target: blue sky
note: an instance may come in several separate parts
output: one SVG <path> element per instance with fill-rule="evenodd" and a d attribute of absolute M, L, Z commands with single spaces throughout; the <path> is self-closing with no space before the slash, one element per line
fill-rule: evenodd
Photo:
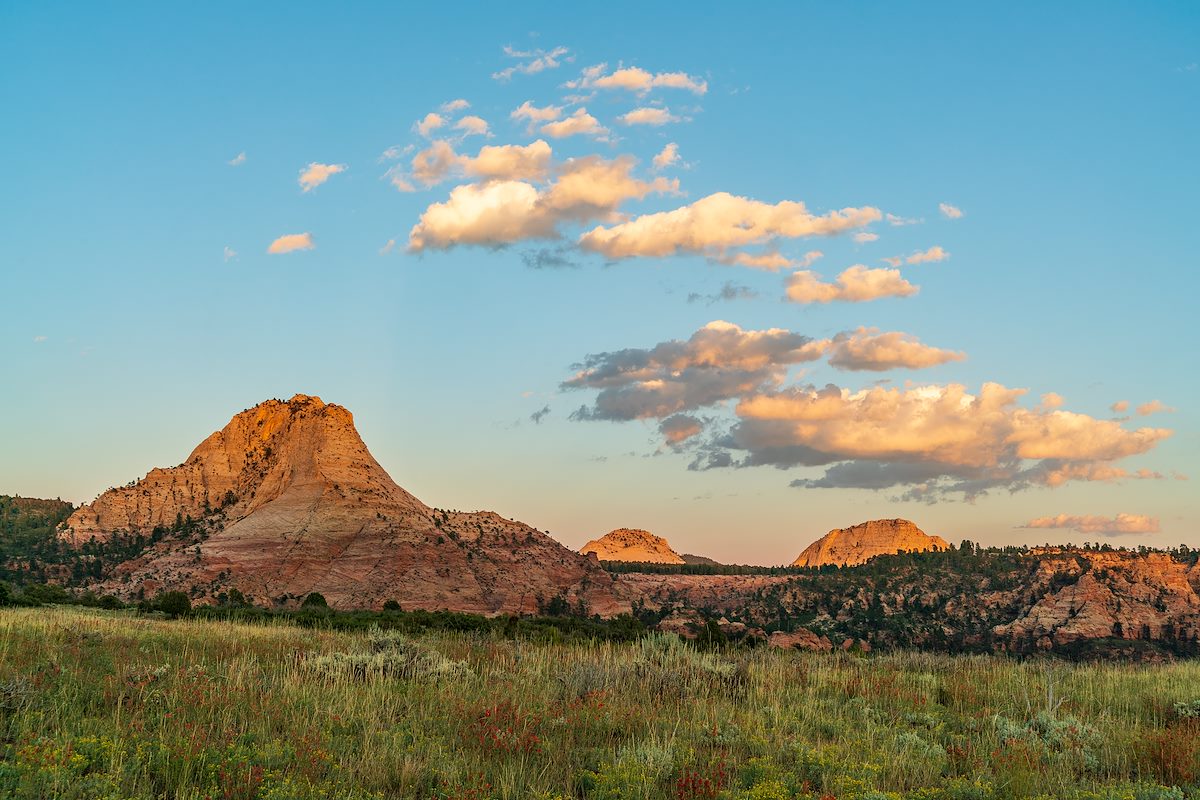
<path fill-rule="evenodd" d="M 166 7 L 161 4 L 8 3 L 0 12 L 0 142 L 9 156 L 0 197 L 5 314 L 0 315 L 0 353 L 7 368 L 0 428 L 0 492 L 80 500 L 175 462 L 235 412 L 268 398 L 309 392 L 351 408 L 368 446 L 400 484 L 434 506 L 496 509 L 578 545 L 616 526 L 647 527 L 687 550 L 730 561 L 785 562 L 829 528 L 900 515 L 950 540 L 1200 545 L 1200 424 L 1193 307 L 1200 282 L 1191 234 L 1200 205 L 1200 11 L 1193 3 L 963 4 L 782 4 L 750 8 L 624 4 L 566 12 L 552 4 L 411 9 L 390 4 Z M 480 150 L 539 142 L 553 153 L 536 174 L 479 176 Z M 973 399 L 987 382 L 1029 391 L 984 417 L 932 404 L 928 397 L 958 384 Z M 483 196 L 505 200 L 472 225 L 425 225 L 441 244 L 416 252 L 411 232 L 438 203 L 457 215 Z M 854 264 L 867 273 L 874 299 L 812 301 Z M 671 365 L 654 361 L 656 344 L 687 341 L 715 320 L 733 324 L 715 351 L 675 346 Z M 415 178 L 411 159 L 442 141 L 456 159 L 428 188 Z M 589 205 L 555 200 L 554 187 L 589 163 L 611 171 L 577 173 L 584 189 L 617 199 Z M 554 136 L 546 130 L 584 108 L 607 133 Z M 298 179 L 310 164 L 345 167 L 306 192 Z M 847 486 L 866 473 L 889 485 L 882 489 L 792 487 L 803 480 Z M 269 255 L 277 237 L 307 233 L 313 248 Z M 827 383 L 840 389 L 836 411 L 811 417 Z M 835 235 L 795 235 L 854 209 Z M 772 270 L 729 264 L 741 254 L 787 262 Z M 532 126 L 510 114 L 527 101 L 549 115 Z M 672 119 L 660 125 L 622 123 L 637 108 Z M 735 354 L 752 339 L 767 348 L 749 369 Z M 466 135 L 453 125 L 469 115 L 487 122 L 488 134 Z M 907 355 L 885 370 L 879 352 L 900 340 Z M 663 437 L 668 417 L 692 435 L 671 444 Z M 423 136 L 414 126 L 433 111 L 446 121 Z M 889 264 L 936 247 L 949 258 Z M 797 336 L 810 337 L 820 357 L 796 356 Z M 678 160 L 656 169 L 653 159 L 673 142 Z M 596 372 L 564 388 L 591 354 Z M 776 467 L 779 445 L 805 454 Z M 529 214 L 514 212 L 516 197 L 538 198 Z M 538 253 L 568 265 L 531 269 Z M 1137 414 L 1151 400 L 1175 410 Z"/>

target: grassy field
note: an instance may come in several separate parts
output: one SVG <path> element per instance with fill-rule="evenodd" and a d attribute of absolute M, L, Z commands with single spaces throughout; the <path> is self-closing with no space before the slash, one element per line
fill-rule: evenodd
<path fill-rule="evenodd" d="M 393 632 L 343 633 L 278 625 L 142 618 L 126 613 L 60 607 L 0 610 L 0 798 L 475 798 L 883 798 L 1200 798 L 1200 663 L 1151 667 L 1079 665 L 911 654 L 865 657 L 757 650 L 701 652 L 660 634 L 633 643 L 545 644 L 478 634 L 431 634 L 414 639 Z"/>

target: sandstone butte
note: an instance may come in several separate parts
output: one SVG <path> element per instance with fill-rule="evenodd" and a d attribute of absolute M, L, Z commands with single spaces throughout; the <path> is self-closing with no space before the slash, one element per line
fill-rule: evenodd
<path fill-rule="evenodd" d="M 619 528 L 612 531 L 599 538 L 585 544 L 579 551 L 585 555 L 593 552 L 600 561 L 615 561 L 672 564 L 685 564 L 684 558 L 670 547 L 666 539 L 640 529 Z"/>
<path fill-rule="evenodd" d="M 910 521 L 902 519 L 868 521 L 848 528 L 833 530 L 808 546 L 793 562 L 793 566 L 811 567 L 828 565 L 851 566 L 861 564 L 876 556 L 915 551 L 948 550 L 949 544 L 939 537 L 927 535 Z"/>
<path fill-rule="evenodd" d="M 220 592 L 237 589 L 255 603 L 294 605 L 311 592 L 320 592 L 332 607 L 377 608 L 393 598 L 405 608 L 444 609 L 481 614 L 536 613 L 540 602 L 559 597 L 607 617 L 630 610 L 628 602 L 615 598 L 612 578 L 593 560 L 574 552 L 538 530 L 490 512 L 463 513 L 432 509 L 397 485 L 367 450 L 346 408 L 298 394 L 286 402 L 271 399 L 236 415 L 224 428 L 207 437 L 179 467 L 154 469 L 139 481 L 106 492 L 73 513 L 58 532 L 63 541 L 78 546 L 90 540 L 105 541 L 117 535 L 151 535 L 154 529 L 192 518 L 194 535 L 168 534 L 92 588 L 127 598 L 170 590 L 186 591 L 198 602 L 212 602 Z"/>

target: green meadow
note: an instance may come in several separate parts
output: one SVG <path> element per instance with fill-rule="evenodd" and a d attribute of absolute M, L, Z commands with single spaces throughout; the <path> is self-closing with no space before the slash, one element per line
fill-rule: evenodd
<path fill-rule="evenodd" d="M 392 630 L 341 631 L 288 624 L 165 618 L 74 607 L 0 608 L 0 798 L 183 798 L 203 800 L 354 798 L 740 798 L 984 800 L 988 798 L 1200 798 L 1200 663 L 1141 666 L 922 654 L 815 654 L 764 649 L 698 649 L 671 636 L 651 634 L 627 643 L 504 636 L 499 630 L 407 634 Z"/>

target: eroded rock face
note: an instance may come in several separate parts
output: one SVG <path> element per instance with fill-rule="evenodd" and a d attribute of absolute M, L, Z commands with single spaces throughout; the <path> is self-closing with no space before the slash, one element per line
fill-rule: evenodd
<path fill-rule="evenodd" d="M 851 566 L 861 564 L 875 556 L 893 554 L 904 551 L 948 550 L 948 543 L 939 537 L 927 535 L 910 521 L 902 519 L 868 521 L 845 529 L 835 529 L 811 544 L 798 556 L 792 565 L 811 567 L 829 565 Z"/>
<path fill-rule="evenodd" d="M 1190 640 L 1200 636 L 1200 600 L 1186 566 L 1164 553 L 1153 552 L 1142 554 L 1122 552 L 1073 551 L 1065 549 L 1043 553 L 1032 579 L 1035 585 L 1049 590 L 1014 621 L 994 627 L 996 637 L 1016 648 L 1033 643 L 1044 649 L 1090 639 L 1109 638 L 1160 640 Z M 1061 588 L 1053 589 L 1057 581 L 1066 582 Z"/>
<path fill-rule="evenodd" d="M 670 547 L 666 540 L 647 531 L 639 529 L 620 528 L 612 531 L 600 538 L 587 543 L 579 551 L 584 554 L 595 553 L 600 561 L 616 561 L 673 564 L 685 564 L 684 558 Z"/>
<path fill-rule="evenodd" d="M 558 597 L 606 616 L 627 611 L 630 606 L 612 596 L 612 580 L 600 567 L 537 530 L 489 512 L 464 513 L 433 510 L 399 487 L 372 457 L 356 431 L 349 410 L 299 394 L 286 402 L 270 400 L 235 416 L 227 426 L 204 441 L 180 467 L 155 470 L 134 485 L 111 490 L 73 514 L 59 533 L 68 543 L 109 539 L 117 532 L 147 534 L 157 526 L 171 526 L 179 516 L 202 520 L 193 536 L 169 535 L 137 558 L 127 562 L 94 589 L 127 598 L 166 589 L 184 590 L 203 603 L 234 587 L 255 603 L 293 605 L 311 592 L 321 592 L 333 607 L 371 608 L 393 598 L 407 608 L 443 609 L 484 614 L 536 612 L 540 603 Z"/>

